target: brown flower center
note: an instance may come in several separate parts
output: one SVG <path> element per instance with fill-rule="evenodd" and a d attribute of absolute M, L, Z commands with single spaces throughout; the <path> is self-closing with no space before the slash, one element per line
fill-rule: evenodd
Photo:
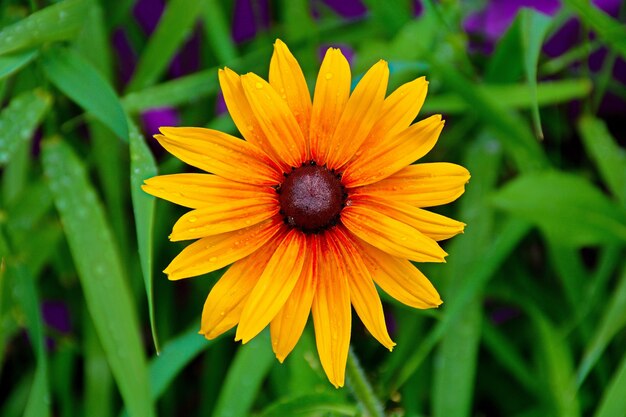
<path fill-rule="evenodd" d="M 293 169 L 291 173 L 285 175 L 285 179 L 278 190 L 281 209 L 280 213 L 283 215 L 286 223 L 307 233 L 318 233 L 336 224 L 339 220 L 340 213 L 345 203 L 346 194 L 339 175 L 323 166 L 318 166 L 313 161 Z"/>

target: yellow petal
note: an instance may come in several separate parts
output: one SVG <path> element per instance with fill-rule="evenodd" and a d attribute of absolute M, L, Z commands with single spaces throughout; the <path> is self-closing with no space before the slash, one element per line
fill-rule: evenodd
<path fill-rule="evenodd" d="M 341 214 L 341 221 L 348 229 L 352 233 L 364 241 L 392 255 L 420 262 L 444 262 L 444 257 L 448 255 L 439 246 L 435 241 L 408 225 L 369 208 L 366 204 L 355 200 L 351 206 L 345 207 Z"/>
<path fill-rule="evenodd" d="M 268 157 L 246 142 L 224 133 L 210 129 L 200 128 L 184 128 L 164 127 L 160 129 L 162 135 L 155 135 L 155 137 L 164 148 L 178 158 L 187 163 L 201 169 L 238 182 L 259 185 L 275 185 L 282 181 L 282 173 Z"/>
<path fill-rule="evenodd" d="M 263 247 L 249 256 L 234 263 L 223 275 L 212 288 L 206 300 L 203 308 L 200 333 L 208 339 L 213 339 L 236 325 L 239 321 L 245 302 L 268 262 L 276 246 L 275 238 Z"/>
<path fill-rule="evenodd" d="M 391 351 L 395 345 L 388 333 L 381 301 L 369 272 L 357 250 L 352 242 L 354 239 L 342 231 L 342 228 L 338 227 L 328 234 L 335 237 L 336 246 L 346 267 L 347 277 L 350 293 L 350 298 L 355 310 L 363 323 L 370 333 L 384 346 Z"/>
<path fill-rule="evenodd" d="M 310 129 L 310 149 L 311 157 L 320 165 L 326 164 L 326 157 L 329 152 L 329 144 L 348 101 L 350 93 L 351 74 L 349 63 L 339 49 L 329 48 L 326 53 L 319 72 L 315 88 L 312 109 Z"/>
<path fill-rule="evenodd" d="M 274 89 L 287 103 L 298 123 L 305 138 L 308 138 L 311 108 L 312 106 L 311 99 L 304 75 L 297 61 L 288 48 L 281 40 L 277 39 L 274 45 L 274 52 L 270 63 L 269 74 L 269 81 Z"/>
<path fill-rule="evenodd" d="M 292 229 L 278 246 L 258 281 L 245 305 L 237 330 L 235 340 L 241 340 L 246 343 L 264 329 L 277 314 L 291 293 L 300 275 L 303 266 L 305 254 L 307 253 L 306 239 L 303 233 L 296 229 Z"/>
<path fill-rule="evenodd" d="M 457 199 L 464 192 L 465 184 L 470 180 L 470 173 L 464 167 L 449 163 L 425 163 L 408 166 L 379 182 L 352 190 L 355 196 L 362 194 L 385 198 L 419 207 L 430 207 L 448 203 Z"/>
<path fill-rule="evenodd" d="M 243 88 L 252 110 L 261 128 L 265 134 L 274 150 L 282 160 L 293 167 L 299 166 L 307 159 L 306 142 L 301 130 L 293 114 L 285 102 L 269 83 L 253 73 L 249 73 L 241 77 Z"/>
<path fill-rule="evenodd" d="M 370 69 L 362 78 L 351 95 L 347 103 L 331 139 L 326 160 L 328 167 L 332 169 L 341 167 L 352 158 L 368 136 L 372 128 L 380 115 L 387 87 L 389 71 L 387 62 L 381 60 Z"/>
<path fill-rule="evenodd" d="M 404 84 L 398 88 L 385 99 L 378 120 L 372 129 L 368 138 L 364 143 L 362 147 L 362 156 L 366 156 L 368 149 L 379 143 L 387 138 L 391 138 L 405 129 L 410 125 L 417 116 L 423 104 L 427 94 L 428 84 L 424 76 Z"/>
<path fill-rule="evenodd" d="M 152 195 L 189 208 L 198 208 L 213 204 L 219 204 L 241 199 L 247 199 L 266 198 L 276 194 L 272 187 L 250 185 L 229 180 L 216 175 L 204 174 L 184 173 L 158 176 L 146 180 L 142 188 L 146 192 Z"/>
<path fill-rule="evenodd" d="M 282 308 L 272 321 L 270 326 L 272 343 L 273 350 L 281 364 L 296 345 L 305 327 L 308 318 L 319 277 L 318 267 L 317 240 L 316 236 L 307 236 L 307 252 L 304 264 L 300 276 L 296 285 Z"/>
<path fill-rule="evenodd" d="M 187 240 L 216 235 L 241 229 L 257 224 L 277 214 L 279 210 L 279 205 L 277 199 L 273 197 L 260 198 L 241 200 L 235 200 L 208 206 L 188 212 L 177 221 L 170 236 L 171 241 Z"/>
<path fill-rule="evenodd" d="M 259 224 L 243 229 L 214 236 L 205 237 L 187 246 L 169 265 L 164 271 L 170 280 L 176 280 L 208 273 L 217 270 L 249 255 L 264 245 L 275 235 L 286 228 L 281 218 L 274 217 Z"/>
<path fill-rule="evenodd" d="M 320 277 L 312 306 L 312 314 L 314 322 L 317 349 L 322 366 L 330 382 L 336 387 L 343 387 L 345 380 L 345 370 L 351 335 L 351 322 L 350 293 L 346 277 L 347 273 L 344 265 L 335 247 L 327 242 L 322 242 L 320 269 Z M 318 235 L 323 239 L 325 235 Z"/>
<path fill-rule="evenodd" d="M 431 212 L 414 207 L 408 204 L 395 201 L 391 195 L 386 198 L 378 196 L 360 195 L 353 195 L 351 198 L 352 202 L 358 201 L 362 204 L 389 217 L 404 223 L 418 230 L 425 235 L 437 241 L 450 238 L 464 231 L 465 224 L 447 217 Z"/>
<path fill-rule="evenodd" d="M 412 263 L 405 259 L 394 257 L 361 241 L 358 246 L 361 248 L 361 255 L 374 280 L 384 291 L 397 300 L 409 306 L 422 309 L 436 307 L 442 303 L 440 296 L 432 284 Z"/>
<path fill-rule="evenodd" d="M 245 139 L 271 158 L 283 172 L 287 172 L 289 166 L 279 157 L 259 124 L 245 95 L 240 76 L 228 68 L 224 68 L 218 72 L 220 84 L 228 110 L 235 124 L 242 135 Z"/>
<path fill-rule="evenodd" d="M 344 171 L 342 180 L 345 186 L 351 188 L 370 184 L 381 180 L 391 175 L 427 154 L 434 146 L 444 125 L 440 115 L 435 115 L 413 125 L 391 138 L 381 143 L 369 152 L 366 157 L 361 157 L 350 162 Z"/>

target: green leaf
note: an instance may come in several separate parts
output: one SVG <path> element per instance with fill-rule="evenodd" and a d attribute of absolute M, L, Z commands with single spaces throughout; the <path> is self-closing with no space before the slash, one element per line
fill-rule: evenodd
<path fill-rule="evenodd" d="M 595 332 L 588 342 L 582 359 L 578 369 L 577 378 L 579 384 L 582 384 L 590 371 L 600 358 L 608 345 L 618 332 L 626 326 L 626 268 L 624 268 L 619 279 L 617 286 L 611 291 L 612 295 L 610 300 L 601 318 L 597 323 Z"/>
<path fill-rule="evenodd" d="M 26 51 L 10 55 L 0 56 L 0 80 L 1 80 L 15 73 L 28 64 L 38 55 L 38 50 L 28 50 Z"/>
<path fill-rule="evenodd" d="M 523 72 L 523 58 L 520 52 L 521 44 L 521 36 L 520 32 L 521 20 L 521 14 L 518 14 L 516 18 L 505 33 L 498 42 L 495 50 L 486 64 L 487 66 L 484 74 L 484 78 L 487 83 L 511 83 L 519 81 Z"/>
<path fill-rule="evenodd" d="M 219 1 L 215 0 L 208 0 L 203 3 L 202 10 L 202 18 L 204 22 L 203 26 L 208 40 L 212 47 L 214 53 L 218 60 L 223 63 L 234 60 L 238 57 L 238 52 L 230 32 L 230 24 Z"/>
<path fill-rule="evenodd" d="M 147 296 L 149 315 L 154 345 L 158 355 L 159 347 L 154 316 L 154 309 L 152 276 L 153 262 L 153 230 L 155 207 L 155 198 L 142 190 L 141 186 L 144 180 L 157 175 L 157 167 L 153 156 L 143 137 L 139 132 L 136 126 L 129 119 L 130 133 L 130 183 L 140 262 Z"/>
<path fill-rule="evenodd" d="M 25 417 L 44 417 L 50 415 L 50 392 L 48 384 L 48 364 L 45 349 L 44 330 L 40 310 L 40 304 L 35 284 L 35 278 L 26 267 L 24 264 L 13 265 L 10 269 L 9 273 L 13 275 L 13 282 L 15 286 L 15 292 L 18 302 L 26 318 L 26 322 L 30 337 L 33 343 L 35 351 L 37 365 L 31 389 L 24 414 Z"/>
<path fill-rule="evenodd" d="M 12 99 L 8 106 L 0 112 L 0 167 L 4 166 L 12 157 L 19 148 L 22 143 L 30 141 L 35 130 L 48 110 L 52 102 L 51 96 L 46 92 L 42 90 L 35 90 L 25 92 Z"/>
<path fill-rule="evenodd" d="M 546 373 L 547 385 L 547 393 L 553 402 L 554 412 L 549 414 L 565 417 L 578 417 L 580 413 L 572 369 L 572 357 L 568 345 L 561 334 L 552 325 L 546 318 L 537 311 L 531 314 L 538 334 L 538 354 L 542 368 Z"/>
<path fill-rule="evenodd" d="M 338 396 L 325 393 L 315 393 L 284 399 L 275 402 L 268 406 L 258 417 L 281 417 L 285 416 L 302 417 L 325 415 L 329 413 L 333 415 L 346 416 L 357 416 L 357 410 L 355 406 L 346 403 Z"/>
<path fill-rule="evenodd" d="M 179 373 L 200 353 L 205 349 L 213 344 L 213 341 L 205 339 L 204 336 L 198 334 L 197 328 L 200 326 L 194 326 L 194 329 L 186 332 L 174 339 L 168 342 L 158 356 L 151 360 L 150 367 L 151 395 L 154 400 L 160 398 L 170 384 Z"/>
<path fill-rule="evenodd" d="M 43 165 L 65 232 L 72 256 L 78 272 L 87 306 L 123 399 L 132 417 L 144 417 L 155 416 L 150 394 L 146 364 L 141 341 L 138 321 L 129 289 L 123 275 L 121 262 L 102 208 L 83 165 L 69 146 L 57 138 L 47 141 L 43 147 Z"/>
<path fill-rule="evenodd" d="M 492 137 L 484 136 L 470 146 L 464 164 L 472 174 L 472 180 L 461 200 L 461 207 L 458 217 L 470 225 L 465 233 L 452 241 L 449 251 L 451 255 L 445 270 L 445 282 L 440 288 L 445 303 L 444 312 L 459 302 L 458 294 L 466 288 L 466 279 L 457 279 L 483 261 L 481 254 L 492 238 L 493 209 L 486 205 L 487 197 L 496 185 L 502 161 L 502 150 Z M 437 354 L 438 366 L 435 371 L 432 395 L 434 416 L 468 416 L 471 411 L 478 357 L 478 350 L 483 319 L 480 292 L 477 292 L 468 302 L 464 302 L 464 314 L 451 321 L 447 331 L 441 341 Z"/>
<path fill-rule="evenodd" d="M 216 93 L 218 88 L 217 67 L 209 70 L 204 71 L 160 84 L 137 92 L 132 92 L 128 94 L 122 99 L 123 105 L 127 112 L 134 113 L 142 111 L 150 108 L 171 106 L 175 106 L 188 103 L 194 100 Z"/>
<path fill-rule="evenodd" d="M 547 106 L 587 97 L 592 90 L 592 83 L 587 79 L 567 79 L 563 80 L 545 82 L 538 84 L 536 102 L 539 107 Z M 497 84 L 491 84 L 476 87 L 481 93 L 494 99 L 501 106 L 505 108 L 523 109 L 533 107 L 534 99 L 526 84 L 511 84 L 507 85 Z M 430 113 L 439 112 L 449 114 L 459 114 L 464 113 L 471 109 L 471 104 L 458 95 L 449 93 L 428 97 L 424 105 L 424 111 Z"/>
<path fill-rule="evenodd" d="M 495 196 L 493 201 L 496 206 L 514 215 L 532 222 L 565 245 L 580 246 L 614 242 L 623 242 L 626 238 L 626 212 L 607 198 L 607 197 L 585 180 L 574 175 L 557 172 L 545 172 L 524 175 L 508 183 Z"/>
<path fill-rule="evenodd" d="M 618 52 L 622 57 L 626 59 L 626 27 L 620 22 L 615 20 L 593 5 L 587 0 L 565 0 L 564 5 L 568 8 L 576 12 L 580 20 L 585 24 L 591 27 L 596 34 L 611 48 Z"/>
<path fill-rule="evenodd" d="M 551 18 L 533 9 L 523 9 L 521 12 L 521 28 L 520 33 L 524 59 L 524 67 L 529 88 L 532 99 L 532 104 L 531 108 L 532 112 L 533 123 L 537 137 L 543 139 L 543 134 L 537 98 L 537 67 L 543 42 L 552 21 Z"/>
<path fill-rule="evenodd" d="M 225 379 L 212 417 L 245 417 L 250 415 L 251 408 L 263 381 L 275 359 L 271 348 L 269 331 L 266 330 L 245 345 L 240 347 L 236 354 Z"/>
<path fill-rule="evenodd" d="M 592 116 L 583 116 L 578 123 L 578 127 L 587 153 L 592 158 L 604 181 L 610 190 L 617 198 L 621 202 L 622 206 L 626 207 L 626 150 L 618 145 L 616 141 L 612 136 L 603 121 Z"/>
<path fill-rule="evenodd" d="M 93 116 L 109 127 L 121 140 L 128 141 L 128 127 L 125 114 L 118 98 L 112 87 L 92 65 L 73 50 L 65 48 L 54 48 L 44 54 L 42 62 L 46 75 L 55 86 Z"/>
<path fill-rule="evenodd" d="M 5 28 L 0 31 L 0 55 L 15 51 L 37 47 L 43 43 L 70 39 L 77 35 L 84 24 L 87 11 L 87 4 L 82 0 L 66 0 L 45 8 Z"/>
<path fill-rule="evenodd" d="M 612 378 L 608 386 L 604 389 L 600 404 L 593 417 L 622 417 L 626 416 L 626 409 L 624 406 L 624 399 L 626 396 L 626 354 L 624 354 L 619 365 Z"/>
<path fill-rule="evenodd" d="M 137 64 L 136 70 L 128 86 L 129 92 L 145 88 L 155 83 L 166 69 L 175 53 L 192 31 L 201 9 L 203 2 L 199 0 L 173 0 L 168 3 L 156 29 L 150 39 Z"/>

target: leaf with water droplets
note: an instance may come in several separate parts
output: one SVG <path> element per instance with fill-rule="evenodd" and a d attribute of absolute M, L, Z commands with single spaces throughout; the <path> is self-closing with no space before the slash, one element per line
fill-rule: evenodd
<path fill-rule="evenodd" d="M 44 172 L 49 184 L 81 283 L 87 307 L 92 318 L 99 338 L 127 409 L 131 417 L 146 417 L 155 416 L 151 399 L 146 362 L 140 338 L 141 334 L 131 295 L 124 276 L 121 262 L 109 225 L 106 220 L 103 209 L 89 180 L 84 166 L 67 144 L 56 138 L 44 142 L 42 155 Z"/>
<path fill-rule="evenodd" d="M 131 193 L 136 230 L 140 262 L 142 270 L 147 297 L 152 335 L 155 348 L 158 354 L 159 347 L 154 318 L 152 279 L 153 257 L 152 251 L 155 198 L 142 190 L 141 186 L 145 179 L 153 177 L 157 174 L 157 167 L 153 156 L 143 137 L 129 118 L 130 136 L 130 154 L 131 158 L 130 169 Z"/>
<path fill-rule="evenodd" d="M 48 79 L 60 90 L 84 109 L 107 126 L 122 140 L 127 141 L 128 137 L 128 124 L 120 101 L 112 87 L 92 65 L 76 52 L 67 48 L 53 48 L 44 53 L 42 61 L 44 70 Z"/>
<path fill-rule="evenodd" d="M 84 24 L 88 6 L 84 0 L 67 0 L 43 9 L 5 28 L 0 31 L 0 55 L 29 48 L 37 47 L 46 42 L 65 40 L 71 39 L 78 34 Z"/>
<path fill-rule="evenodd" d="M 9 105 L 0 114 L 0 167 L 4 166 L 19 147 L 20 143 L 30 140 L 36 128 L 48 110 L 52 101 L 51 96 L 46 92 L 42 90 L 32 90 L 21 94 L 12 99 Z"/>

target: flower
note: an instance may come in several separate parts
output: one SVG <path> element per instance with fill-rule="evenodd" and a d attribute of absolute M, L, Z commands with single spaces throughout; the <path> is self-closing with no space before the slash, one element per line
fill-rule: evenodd
<path fill-rule="evenodd" d="M 462 232 L 465 224 L 423 209 L 453 201 L 462 194 L 470 173 L 463 167 L 449 163 L 428 163 L 409 165 L 433 149 L 444 124 L 438 114 L 412 125 L 425 99 L 428 84 L 423 77 L 405 84 L 385 98 L 389 73 L 386 61 L 375 63 L 350 94 L 351 76 L 348 62 L 338 49 L 329 48 L 321 65 L 312 100 L 299 64 L 284 43 L 277 39 L 270 66 L 269 83 L 253 73 L 240 76 L 226 67 L 218 75 L 228 109 L 244 140 L 211 129 L 163 127 L 155 137 L 165 149 L 183 161 L 211 174 L 191 173 L 158 176 L 145 181 L 145 192 L 192 209 L 177 221 L 169 238 L 173 241 L 200 239 L 186 247 L 164 271 L 172 281 L 199 275 L 233 264 L 213 287 L 204 305 L 200 333 L 211 340 L 237 325 L 236 339 L 246 343 L 270 324 L 272 347 L 280 362 L 294 349 L 311 311 L 320 361 L 332 385 L 343 386 L 351 329 L 351 304 L 370 333 L 390 351 L 395 344 L 388 335 L 376 284 L 398 301 L 416 308 L 437 307 L 442 301 L 432 284 L 411 262 L 443 262 L 446 254 L 436 242 Z"/>

